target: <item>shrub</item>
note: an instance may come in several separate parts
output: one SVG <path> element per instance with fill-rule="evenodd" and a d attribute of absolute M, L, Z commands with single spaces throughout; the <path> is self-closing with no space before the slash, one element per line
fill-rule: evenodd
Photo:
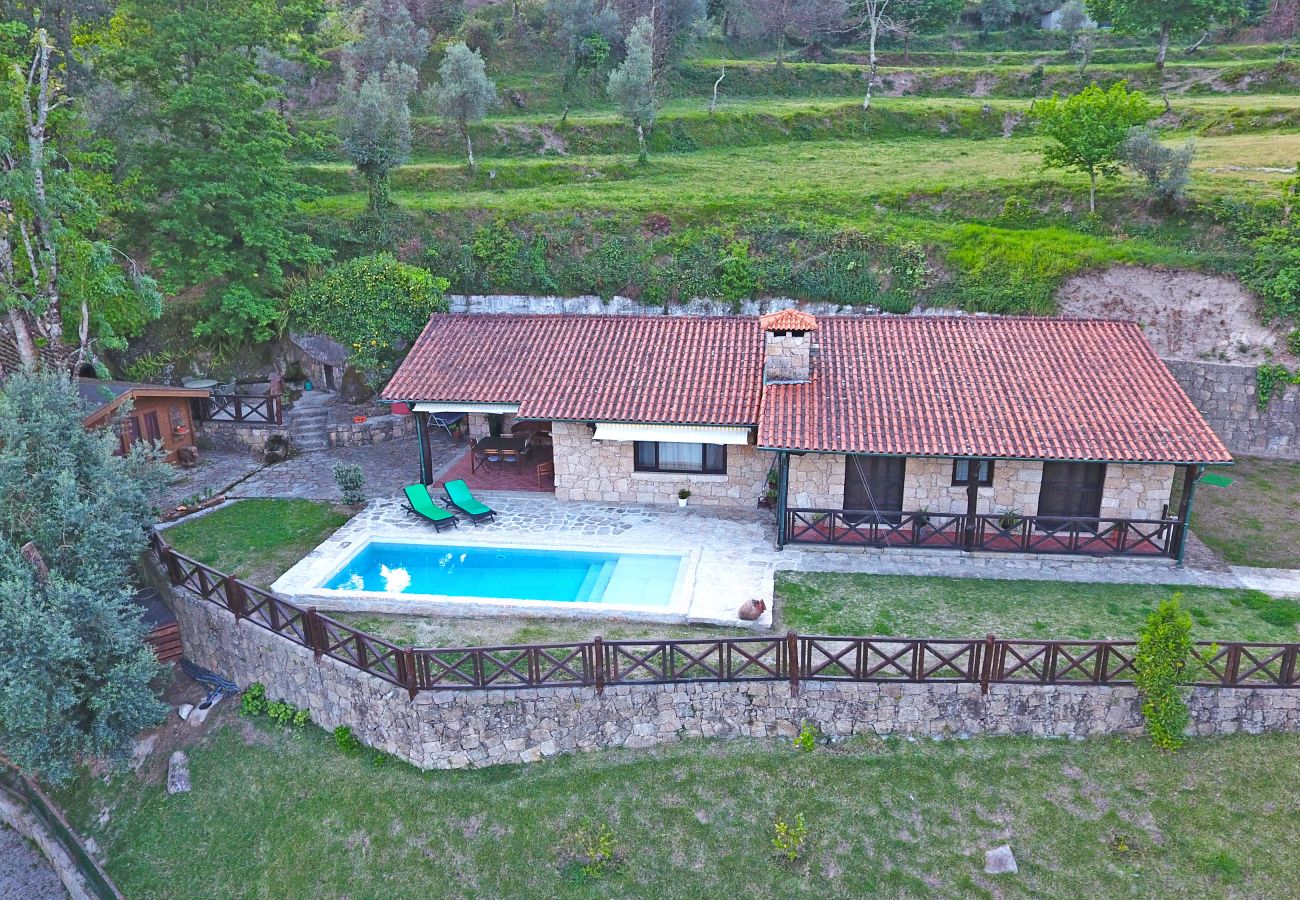
<path fill-rule="evenodd" d="M 241 697 L 240 709 L 242 714 L 248 716 L 257 716 L 267 713 L 267 702 L 265 686 L 259 682 L 254 682 L 247 687 Z"/>
<path fill-rule="evenodd" d="M 1180 688 L 1188 679 L 1192 648 L 1191 618 L 1181 607 L 1181 595 L 1176 594 L 1153 611 L 1140 631 L 1134 665 L 1136 670 L 1135 682 L 1142 697 L 1142 712 L 1153 743 L 1159 748 L 1174 751 L 1184 743 L 1184 731 L 1189 721 L 1189 713 Z"/>
<path fill-rule="evenodd" d="M 736 307 L 743 300 L 752 298 L 759 291 L 759 283 L 756 275 L 748 241 L 738 240 L 729 244 L 719 262 L 720 276 L 719 281 L 721 298 Z"/>
<path fill-rule="evenodd" d="M 1300 327 L 1291 331 L 1286 338 L 1286 345 L 1289 351 L 1296 356 L 1300 356 Z"/>
<path fill-rule="evenodd" d="M 815 744 L 818 733 L 817 728 L 811 723 L 805 721 L 801 725 L 798 735 L 793 740 L 793 746 L 798 750 L 805 752 L 812 752 L 815 748 Z"/>
<path fill-rule="evenodd" d="M 774 823 L 774 835 L 772 839 L 772 844 L 777 853 L 790 863 L 796 862 L 803 850 L 808 831 L 803 814 L 799 812 L 792 823 L 787 822 L 778 816 Z"/>
<path fill-rule="evenodd" d="M 573 868 L 577 881 L 600 878 L 617 868 L 623 858 L 623 853 L 611 828 L 606 822 L 594 825 L 585 819 L 563 842 L 562 857 L 564 868 Z"/>
<path fill-rule="evenodd" d="M 363 748 L 361 741 L 357 738 L 349 726 L 341 725 L 333 729 L 333 736 L 336 747 L 342 752 L 348 755 L 355 755 L 361 752 Z"/>
<path fill-rule="evenodd" d="M 1190 170 L 1195 151 L 1194 141 L 1189 141 L 1178 148 L 1170 148 L 1162 144 L 1157 133 L 1147 126 L 1138 126 L 1129 130 L 1127 137 L 1117 152 L 1117 158 L 1122 165 L 1132 170 L 1146 180 L 1148 196 L 1154 201 L 1166 207 L 1172 207 L 1183 200 L 1190 178 Z"/>
<path fill-rule="evenodd" d="M 340 464 L 333 466 L 333 476 L 341 492 L 343 503 L 350 505 L 360 505 L 366 501 L 365 488 L 365 474 L 361 466 L 356 464 Z"/>

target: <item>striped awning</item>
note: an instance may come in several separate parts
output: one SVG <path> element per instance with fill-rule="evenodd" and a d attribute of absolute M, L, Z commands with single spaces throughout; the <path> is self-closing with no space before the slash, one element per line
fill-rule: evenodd
<path fill-rule="evenodd" d="M 432 413 L 452 412 L 459 413 L 507 414 L 516 413 L 519 408 L 518 404 L 500 403 L 465 402 L 419 402 L 412 407 L 415 412 Z"/>
<path fill-rule="evenodd" d="M 697 443 L 721 445 L 744 445 L 749 443 L 750 428 L 745 427 L 689 425 L 655 425 L 651 424 L 598 422 L 593 439 L 609 441 L 655 441 L 685 443 Z"/>

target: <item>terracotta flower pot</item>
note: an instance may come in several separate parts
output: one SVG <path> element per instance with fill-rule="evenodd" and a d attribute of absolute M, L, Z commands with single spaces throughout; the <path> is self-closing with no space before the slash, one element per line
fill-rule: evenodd
<path fill-rule="evenodd" d="M 363 423 L 367 421 L 367 416 L 362 415 L 358 415 L 353 417 L 353 424 L 359 424 Z"/>

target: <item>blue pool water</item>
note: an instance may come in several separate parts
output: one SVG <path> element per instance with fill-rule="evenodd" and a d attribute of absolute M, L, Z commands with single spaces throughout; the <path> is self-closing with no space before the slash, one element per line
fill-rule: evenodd
<path fill-rule="evenodd" d="M 392 593 L 615 604 L 646 607 L 665 607 L 669 604 L 682 560 L 681 556 L 604 553 L 372 542 L 363 547 L 340 571 L 322 586 L 327 589 Z"/>

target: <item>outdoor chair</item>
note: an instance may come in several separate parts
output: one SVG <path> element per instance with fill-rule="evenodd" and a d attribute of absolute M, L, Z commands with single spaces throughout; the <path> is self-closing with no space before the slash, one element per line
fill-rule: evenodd
<path fill-rule="evenodd" d="M 520 453 L 516 450 L 501 450 L 500 461 L 503 468 L 508 465 L 512 465 L 515 469 L 516 473 L 521 472 L 522 468 Z"/>
<path fill-rule="evenodd" d="M 489 520 L 495 518 L 496 512 L 475 498 L 462 478 L 444 483 L 443 488 L 448 501 L 457 509 L 469 517 L 476 526 L 480 520 Z"/>
<path fill-rule="evenodd" d="M 458 521 L 453 513 L 436 505 L 430 495 L 426 486 L 422 484 L 408 485 L 404 490 L 408 503 L 403 506 L 408 512 L 417 515 L 434 525 L 436 531 L 458 526 Z"/>
<path fill-rule="evenodd" d="M 538 487 L 542 489 L 544 479 L 549 478 L 553 486 L 555 471 L 553 462 L 544 462 L 538 464 L 536 468 L 536 474 Z"/>

